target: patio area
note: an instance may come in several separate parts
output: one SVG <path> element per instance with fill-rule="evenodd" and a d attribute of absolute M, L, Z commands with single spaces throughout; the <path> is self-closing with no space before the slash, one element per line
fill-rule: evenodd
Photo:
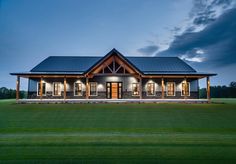
<path fill-rule="evenodd" d="M 15 101 L 20 104 L 29 103 L 209 103 L 211 102 L 207 99 L 20 99 Z"/>

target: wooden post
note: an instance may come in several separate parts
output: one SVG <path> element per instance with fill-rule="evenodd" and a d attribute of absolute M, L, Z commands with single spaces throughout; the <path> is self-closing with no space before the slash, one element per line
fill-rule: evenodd
<path fill-rule="evenodd" d="M 40 100 L 42 100 L 43 92 L 43 82 L 42 84 L 43 78 L 41 76 L 40 81 Z"/>
<path fill-rule="evenodd" d="M 66 91 L 67 93 L 66 84 L 66 76 L 64 79 L 64 101 L 66 98 Z"/>
<path fill-rule="evenodd" d="M 139 89 L 140 99 L 142 99 L 142 77 L 140 75 L 139 82 Z"/>
<path fill-rule="evenodd" d="M 20 100 L 19 99 L 20 85 L 20 76 L 17 76 L 16 85 L 16 100 Z"/>
<path fill-rule="evenodd" d="M 186 90 L 187 92 L 187 80 L 185 76 L 184 81 L 184 88 L 185 90 L 184 95 L 184 99 L 187 99 Z"/>
<path fill-rule="evenodd" d="M 164 79 L 163 77 L 161 81 L 162 85 L 162 99 L 164 99 Z"/>
<path fill-rule="evenodd" d="M 89 86 L 88 77 L 86 77 L 86 99 L 90 98 L 89 97 Z"/>
<path fill-rule="evenodd" d="M 210 95 L 210 77 L 208 75 L 207 80 L 207 97 L 209 103 L 211 98 Z"/>

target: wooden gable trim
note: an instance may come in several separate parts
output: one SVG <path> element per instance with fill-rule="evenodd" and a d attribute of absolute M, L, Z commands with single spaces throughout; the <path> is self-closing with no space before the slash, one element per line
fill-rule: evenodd
<path fill-rule="evenodd" d="M 129 63 L 122 54 L 121 54 L 116 50 L 112 49 L 114 50 L 111 51 L 101 59 L 101 61 L 99 62 L 90 69 L 86 74 L 98 74 L 102 69 L 102 71 L 105 75 L 103 68 L 104 70 L 104 66 L 107 66 L 114 75 L 115 71 L 113 69 L 115 68 L 114 65 L 112 70 L 108 65 L 115 61 L 116 62 L 120 65 L 119 68 L 116 69 L 117 71 L 122 67 L 130 73 L 142 74 L 142 73 Z"/>

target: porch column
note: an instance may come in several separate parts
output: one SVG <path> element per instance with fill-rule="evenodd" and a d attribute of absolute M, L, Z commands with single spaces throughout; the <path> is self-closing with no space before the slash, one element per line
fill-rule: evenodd
<path fill-rule="evenodd" d="M 19 96 L 20 86 L 20 76 L 17 76 L 16 85 L 16 100 L 19 100 Z"/>
<path fill-rule="evenodd" d="M 184 81 L 184 88 L 185 90 L 184 95 L 184 99 L 187 99 L 186 90 L 187 92 L 187 78 L 185 76 Z M 181 90 L 181 92 L 182 92 L 182 91 Z"/>
<path fill-rule="evenodd" d="M 66 84 L 66 76 L 64 79 L 64 99 L 66 99 L 66 91 L 67 93 Z"/>
<path fill-rule="evenodd" d="M 87 76 L 86 79 L 86 99 L 90 98 L 89 97 L 89 82 L 87 81 L 89 81 Z"/>
<path fill-rule="evenodd" d="M 140 99 L 142 99 L 142 77 L 140 75 L 139 82 L 139 89 Z"/>
<path fill-rule="evenodd" d="M 161 81 L 162 85 L 162 99 L 164 99 L 164 80 L 163 76 Z"/>
<path fill-rule="evenodd" d="M 42 100 L 43 90 L 43 83 L 42 85 L 43 78 L 41 76 L 40 81 L 40 100 Z"/>
<path fill-rule="evenodd" d="M 207 97 L 209 103 L 211 98 L 210 95 L 210 77 L 208 75 L 207 80 Z"/>

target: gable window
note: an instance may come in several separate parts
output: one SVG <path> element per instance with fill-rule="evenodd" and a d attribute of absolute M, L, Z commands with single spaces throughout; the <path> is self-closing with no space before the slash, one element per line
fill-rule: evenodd
<path fill-rule="evenodd" d="M 97 83 L 95 82 L 90 82 L 90 96 L 97 96 Z"/>
<path fill-rule="evenodd" d="M 45 96 L 46 94 L 46 83 L 44 82 L 42 82 L 42 95 Z M 40 96 L 41 95 L 40 91 L 41 89 L 40 82 L 38 82 L 37 85 L 37 96 Z"/>
<path fill-rule="evenodd" d="M 175 83 L 173 82 L 168 82 L 167 85 L 167 96 L 175 96 Z"/>
<path fill-rule="evenodd" d="M 149 96 L 153 96 L 155 93 L 155 84 L 153 83 L 147 83 L 147 95 Z"/>
<path fill-rule="evenodd" d="M 54 82 L 53 85 L 53 95 L 56 96 L 60 96 L 61 94 L 61 83 L 59 82 Z"/>
<path fill-rule="evenodd" d="M 132 95 L 134 96 L 138 96 L 139 94 L 139 83 L 133 83 L 132 86 Z"/>
<path fill-rule="evenodd" d="M 74 85 L 74 95 L 77 96 L 82 96 L 82 83 L 75 82 Z"/>
<path fill-rule="evenodd" d="M 190 96 L 190 83 L 188 82 L 183 82 L 182 85 L 182 93 L 181 91 L 182 96 Z"/>

